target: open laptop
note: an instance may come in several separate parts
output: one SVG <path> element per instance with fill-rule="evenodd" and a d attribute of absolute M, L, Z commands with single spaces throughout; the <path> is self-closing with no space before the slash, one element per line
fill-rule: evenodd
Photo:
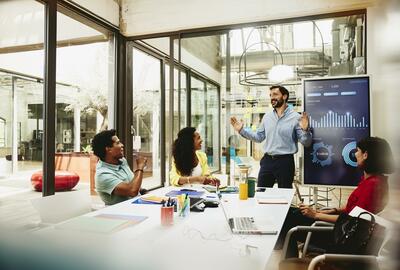
<path fill-rule="evenodd" d="M 228 217 L 225 210 L 224 204 L 221 200 L 220 203 L 226 219 L 229 225 L 232 232 L 232 233 L 237 234 L 248 234 L 269 235 L 273 235 L 277 234 L 277 230 L 266 229 L 258 228 L 255 222 L 253 217 L 236 217 L 228 218 Z"/>

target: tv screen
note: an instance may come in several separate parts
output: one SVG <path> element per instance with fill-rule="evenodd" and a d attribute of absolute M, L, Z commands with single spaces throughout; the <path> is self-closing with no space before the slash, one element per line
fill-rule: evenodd
<path fill-rule="evenodd" d="M 368 76 L 357 76 L 355 77 L 343 77 L 312 79 L 307 79 L 303 81 L 304 93 L 304 110 L 308 113 L 310 126 L 313 134 L 313 141 L 311 146 L 304 149 L 304 165 L 303 180 L 304 184 L 330 186 L 330 185 L 343 186 L 356 186 L 360 180 L 361 172 L 357 167 L 355 156 L 356 148 L 356 142 L 361 139 L 370 135 L 369 88 L 370 83 Z"/>

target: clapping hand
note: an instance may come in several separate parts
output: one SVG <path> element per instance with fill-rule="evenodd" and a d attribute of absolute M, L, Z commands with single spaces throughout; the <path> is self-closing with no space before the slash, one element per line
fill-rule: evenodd
<path fill-rule="evenodd" d="M 140 157 L 136 159 L 136 162 L 137 168 L 142 170 L 146 167 L 147 163 L 147 158 L 143 157 Z"/>
<path fill-rule="evenodd" d="M 307 113 L 305 112 L 303 112 L 299 120 L 299 126 L 300 126 L 302 130 L 307 131 L 309 127 L 309 118 Z"/>
<path fill-rule="evenodd" d="M 230 120 L 231 124 L 236 131 L 239 132 L 240 132 L 243 127 L 243 125 L 244 125 L 242 120 L 240 121 L 237 120 L 236 117 L 231 117 Z"/>

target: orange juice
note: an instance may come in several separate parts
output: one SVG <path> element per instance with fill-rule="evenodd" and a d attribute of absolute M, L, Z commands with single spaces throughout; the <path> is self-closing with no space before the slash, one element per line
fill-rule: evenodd
<path fill-rule="evenodd" d="M 248 198 L 248 184 L 246 183 L 240 183 L 239 186 L 239 199 L 242 200 L 247 200 Z"/>

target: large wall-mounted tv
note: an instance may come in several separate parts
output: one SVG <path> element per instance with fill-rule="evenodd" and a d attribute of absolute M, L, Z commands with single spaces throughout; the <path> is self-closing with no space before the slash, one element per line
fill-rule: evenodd
<path fill-rule="evenodd" d="M 308 113 L 310 125 L 313 133 L 313 142 L 311 146 L 304 149 L 304 159 L 303 182 L 306 185 L 323 186 L 357 186 L 361 175 L 361 171 L 357 167 L 355 156 L 356 146 L 356 142 L 361 139 L 370 135 L 370 98 L 369 94 L 370 82 L 369 76 L 365 75 L 363 76 L 341 77 L 329 77 L 314 79 L 306 79 L 303 81 L 304 97 L 304 110 Z"/>

